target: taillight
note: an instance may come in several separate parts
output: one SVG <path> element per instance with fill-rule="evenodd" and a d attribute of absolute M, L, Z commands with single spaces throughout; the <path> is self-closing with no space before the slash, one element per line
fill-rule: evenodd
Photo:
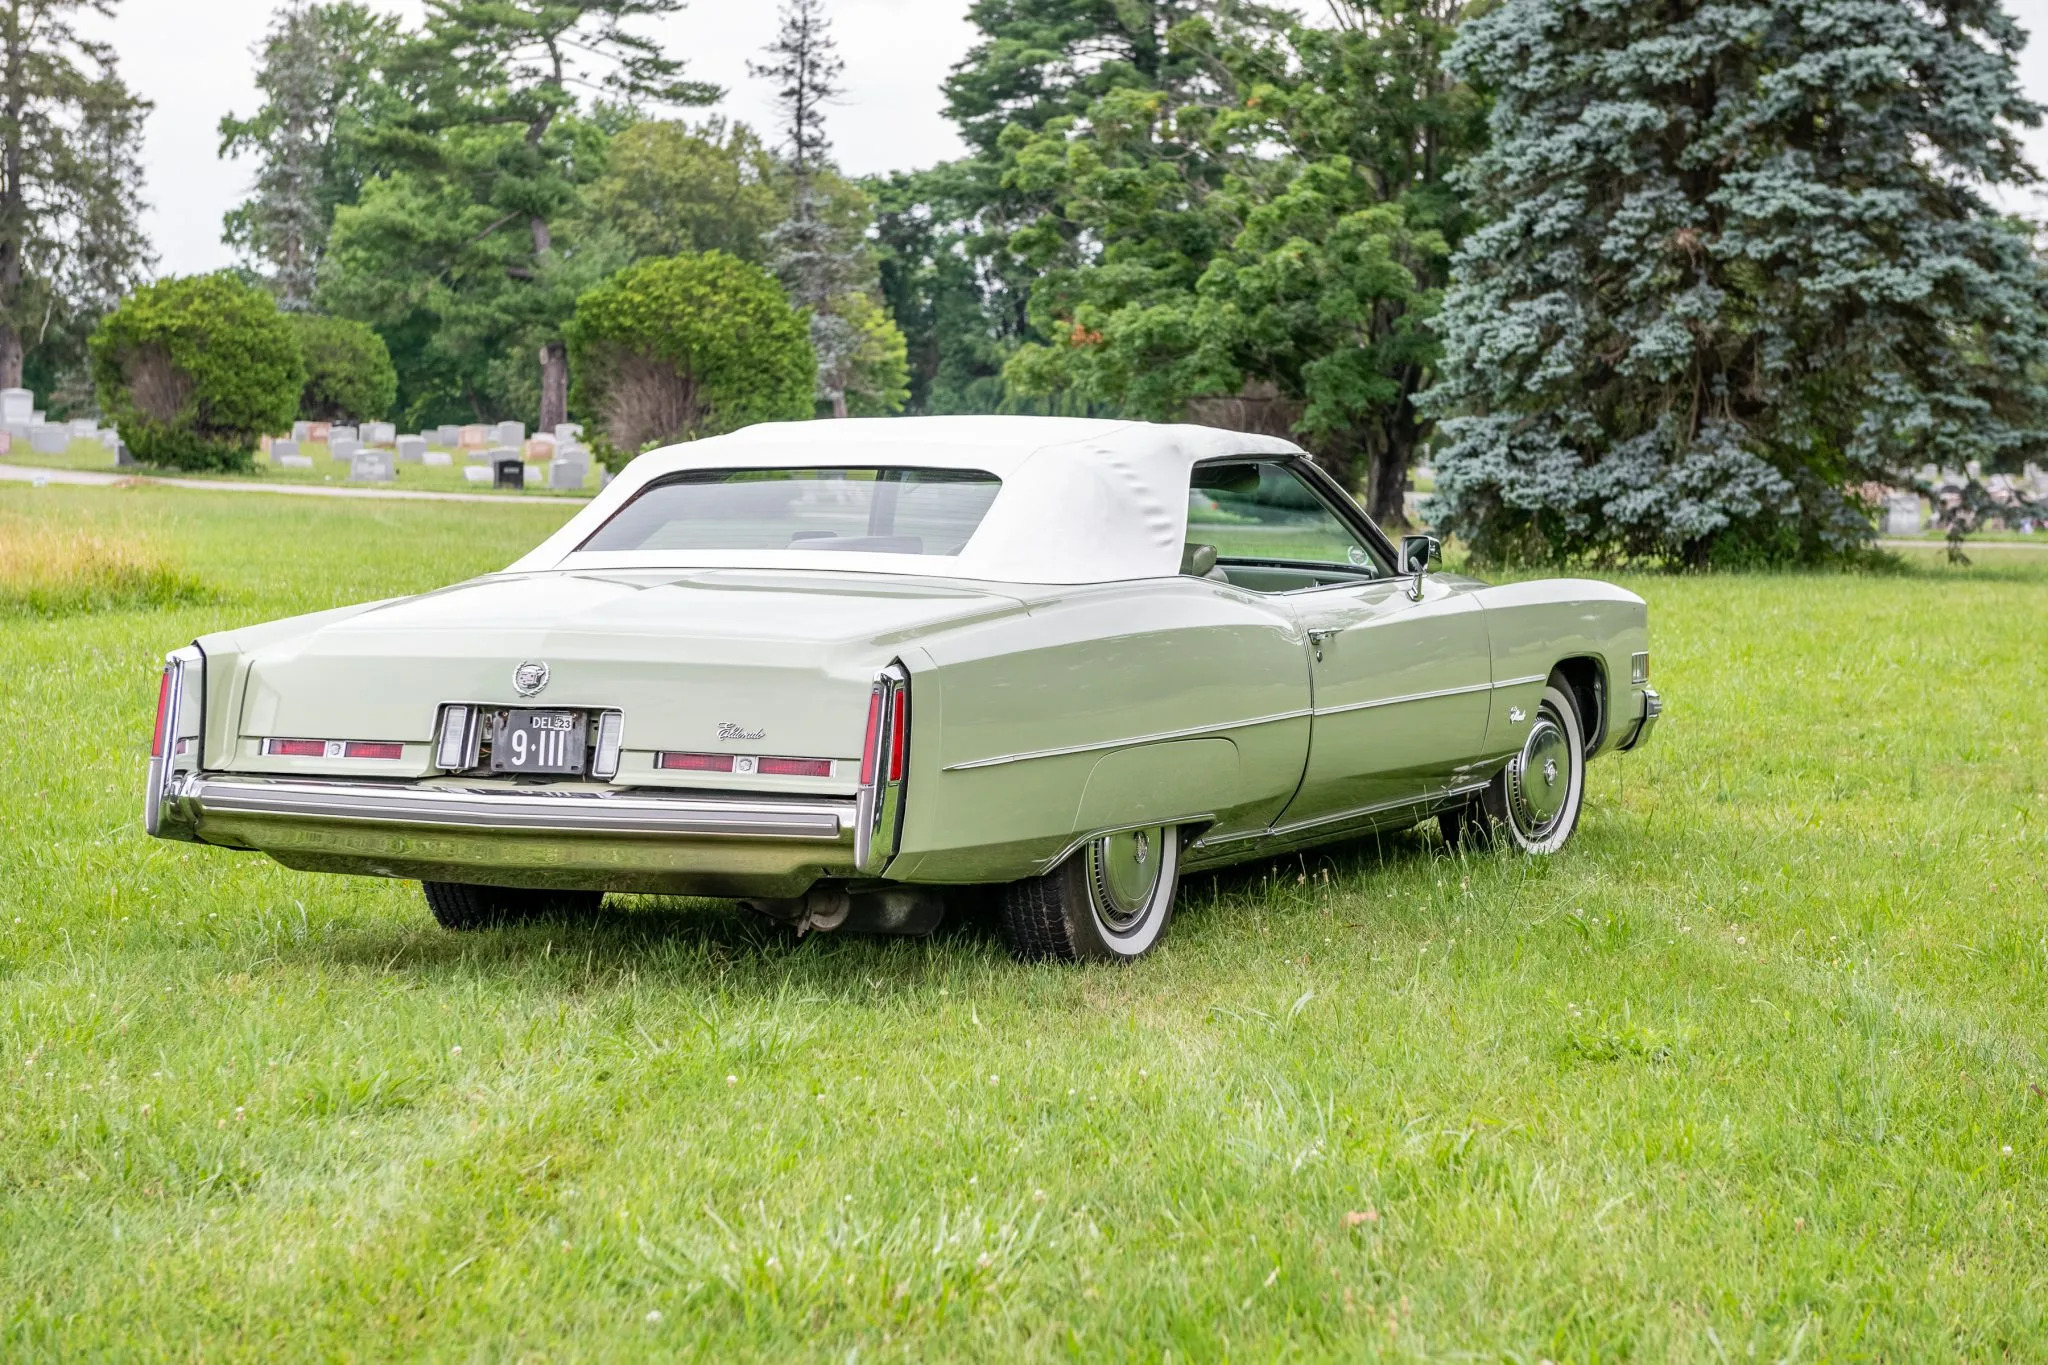
<path fill-rule="evenodd" d="M 757 760 L 756 771 L 763 775 L 809 777 L 828 777 L 832 775 L 833 765 L 830 760 L 796 758 L 764 757 Z"/>
<path fill-rule="evenodd" d="M 904 779 L 905 757 L 907 737 L 907 689 L 900 685 L 893 691 L 893 713 L 891 730 L 889 782 L 900 782 Z"/>
<path fill-rule="evenodd" d="M 175 665 L 165 667 L 160 677 L 160 686 L 151 751 L 151 757 L 158 759 L 165 757 L 171 722 L 172 701 L 174 693 L 173 676 Z"/>
<path fill-rule="evenodd" d="M 734 769 L 734 756 L 729 754 L 678 753 L 665 752 L 658 755 L 656 765 L 660 769 L 674 771 L 730 772 Z"/>
<path fill-rule="evenodd" d="M 320 757 L 325 755 L 327 746 L 325 741 L 308 739 L 287 739 L 271 738 L 264 741 L 264 751 L 267 756 Z"/>
<path fill-rule="evenodd" d="M 349 758 L 387 760 L 397 760 L 403 757 L 404 747 L 402 743 L 352 741 L 344 745 L 344 756 Z"/>
<path fill-rule="evenodd" d="M 873 784 L 879 762 L 880 728 L 882 713 L 882 688 L 878 684 L 871 694 L 866 733 L 863 746 L 860 782 L 864 786 Z"/>

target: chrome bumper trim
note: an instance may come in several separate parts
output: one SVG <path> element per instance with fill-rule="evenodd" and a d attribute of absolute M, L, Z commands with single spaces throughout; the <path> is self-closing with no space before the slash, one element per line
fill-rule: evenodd
<path fill-rule="evenodd" d="M 1647 741 L 1663 711 L 1661 696 L 1655 688 L 1644 688 L 1641 715 L 1634 730 L 1626 741 L 1618 745 L 1617 749 L 1622 752 L 1634 751 Z"/>
<path fill-rule="evenodd" d="M 607 792 L 567 793 L 400 786 L 360 782 L 261 779 L 200 775 L 174 782 L 170 796 L 187 826 L 201 833 L 208 814 L 453 828 L 495 833 L 519 832 L 837 841 L 853 826 L 854 802 L 810 799 L 784 801 L 757 797 L 740 800 Z"/>

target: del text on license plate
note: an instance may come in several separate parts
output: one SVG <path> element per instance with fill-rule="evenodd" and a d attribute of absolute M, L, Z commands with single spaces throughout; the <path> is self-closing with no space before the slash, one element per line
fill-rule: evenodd
<path fill-rule="evenodd" d="M 514 708 L 499 713 L 492 728 L 490 768 L 495 772 L 563 775 L 584 773 L 586 764 L 587 717 L 583 712 Z"/>

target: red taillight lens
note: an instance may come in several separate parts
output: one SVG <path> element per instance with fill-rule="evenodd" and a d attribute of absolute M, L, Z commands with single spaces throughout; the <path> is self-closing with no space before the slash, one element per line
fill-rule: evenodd
<path fill-rule="evenodd" d="M 167 753 L 167 740 L 171 723 L 170 711 L 173 688 L 172 668 L 166 667 L 161 674 L 151 753 L 152 758 L 162 759 Z"/>
<path fill-rule="evenodd" d="M 273 738 L 265 741 L 264 752 L 269 755 L 278 756 L 321 757 L 326 753 L 326 741 L 307 739 L 287 739 Z"/>
<path fill-rule="evenodd" d="M 900 685 L 894 690 L 889 777 L 890 782 L 901 782 L 904 776 L 907 735 L 907 689 Z"/>
<path fill-rule="evenodd" d="M 397 760 L 403 757 L 404 747 L 402 743 L 356 741 L 347 743 L 344 748 L 344 755 L 349 758 L 387 760 Z"/>
<path fill-rule="evenodd" d="M 866 734 L 863 747 L 860 780 L 864 787 L 874 782 L 879 761 L 880 724 L 882 715 L 882 691 L 878 686 L 871 694 Z"/>
<path fill-rule="evenodd" d="M 664 752 L 658 755 L 656 767 L 666 770 L 718 772 L 732 772 L 734 767 L 734 756 L 725 754 L 678 753 Z"/>
<path fill-rule="evenodd" d="M 808 777 L 829 777 L 833 774 L 831 760 L 770 757 L 758 759 L 757 772 L 764 775 Z"/>

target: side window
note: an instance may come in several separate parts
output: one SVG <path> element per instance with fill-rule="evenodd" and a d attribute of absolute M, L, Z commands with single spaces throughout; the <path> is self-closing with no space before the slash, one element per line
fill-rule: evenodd
<path fill-rule="evenodd" d="M 1184 564 L 1207 563 L 1205 548 L 1213 549 L 1216 567 L 1211 574 L 1253 591 L 1280 592 L 1392 576 L 1379 549 L 1367 541 L 1325 501 L 1324 496 L 1284 463 L 1265 459 L 1207 462 L 1192 470 Z"/>

